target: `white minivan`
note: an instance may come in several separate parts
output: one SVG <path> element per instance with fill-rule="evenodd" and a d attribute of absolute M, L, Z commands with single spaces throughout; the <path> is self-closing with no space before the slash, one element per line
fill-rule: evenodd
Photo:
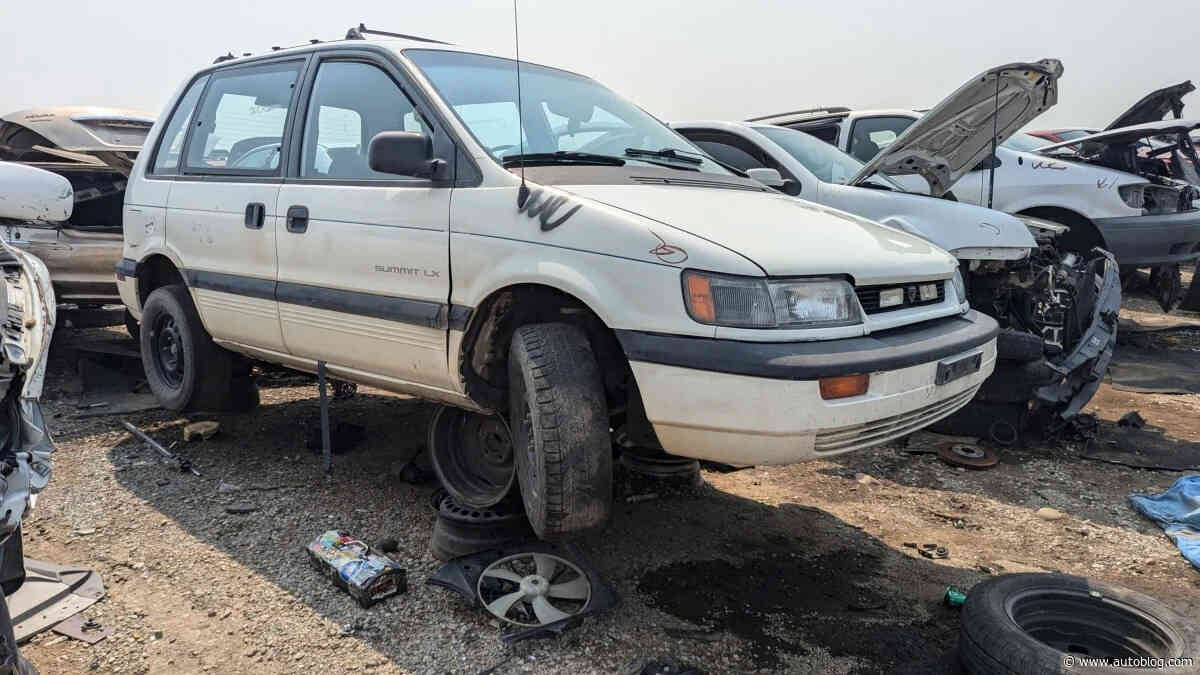
<path fill-rule="evenodd" d="M 311 372 L 323 365 L 331 376 L 450 404 L 459 416 L 432 455 L 441 480 L 454 498 L 472 506 L 495 503 L 516 488 L 538 536 L 563 537 L 602 526 L 611 511 L 613 435 L 676 455 L 740 465 L 790 463 L 873 446 L 942 419 L 968 402 L 995 366 L 997 323 L 969 308 L 954 257 L 919 237 L 784 195 L 725 169 L 649 114 L 586 76 L 521 62 L 521 105 L 518 109 L 516 62 L 420 38 L 367 39 L 368 31 L 352 30 L 347 39 L 218 62 L 187 79 L 151 132 L 130 176 L 124 211 L 125 251 L 117 272 L 122 299 L 141 320 L 141 349 L 150 387 L 171 410 L 249 407 L 257 401 L 247 357 Z"/>

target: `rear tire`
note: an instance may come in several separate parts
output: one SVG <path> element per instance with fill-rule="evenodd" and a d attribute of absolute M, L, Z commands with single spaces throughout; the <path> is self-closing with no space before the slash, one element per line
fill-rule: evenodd
<path fill-rule="evenodd" d="M 607 405 L 600 370 L 585 333 L 577 327 L 561 323 L 522 325 L 513 335 L 508 362 L 511 427 L 519 481 L 525 510 L 536 534 L 542 539 L 560 539 L 603 527 L 610 516 L 612 501 L 612 453 Z"/>
<path fill-rule="evenodd" d="M 180 283 L 157 288 L 149 296 L 143 310 L 140 334 L 140 344 L 143 364 L 149 386 L 162 406 L 173 411 L 191 410 L 222 411 L 251 407 L 257 403 L 257 391 L 247 374 L 234 378 L 235 364 L 240 365 L 234 354 L 217 346 L 204 328 L 186 287 Z"/>

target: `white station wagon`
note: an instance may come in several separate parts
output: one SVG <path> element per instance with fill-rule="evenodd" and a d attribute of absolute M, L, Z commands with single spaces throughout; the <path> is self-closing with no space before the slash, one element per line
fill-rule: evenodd
<path fill-rule="evenodd" d="M 168 409 L 242 409 L 257 402 L 247 357 L 331 376 L 450 404 L 455 416 L 446 443 L 430 450 L 445 488 L 461 503 L 487 506 L 518 487 L 536 533 L 550 539 L 601 527 L 611 511 L 613 434 L 671 454 L 741 465 L 789 463 L 876 445 L 939 420 L 968 402 L 995 366 L 997 323 L 969 309 L 954 257 L 916 236 L 784 195 L 725 169 L 649 114 L 586 76 L 522 62 L 519 111 L 516 62 L 431 41 L 353 29 L 347 39 L 218 62 L 187 79 L 151 132 L 128 182 L 124 215 L 125 250 L 117 272 L 122 299 L 141 320 L 141 352 L 151 388 Z"/>

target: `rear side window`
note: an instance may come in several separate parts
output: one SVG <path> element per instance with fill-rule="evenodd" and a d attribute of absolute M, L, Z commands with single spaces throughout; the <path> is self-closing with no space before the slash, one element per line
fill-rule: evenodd
<path fill-rule="evenodd" d="M 201 94 L 210 77 L 206 75 L 194 81 L 181 98 L 159 140 L 157 153 L 152 164 L 151 173 L 161 175 L 173 174 L 177 172 L 186 132 Z"/>
<path fill-rule="evenodd" d="M 186 151 L 185 170 L 189 173 L 227 173 L 257 175 L 278 175 L 284 132 L 301 66 L 299 62 L 233 70 L 214 74 L 198 110 Z"/>
<path fill-rule="evenodd" d="M 915 120 L 907 117 L 874 117 L 859 119 L 854 123 L 849 145 L 848 152 L 856 158 L 863 162 L 868 162 L 881 150 L 885 148 L 897 139 Z"/>

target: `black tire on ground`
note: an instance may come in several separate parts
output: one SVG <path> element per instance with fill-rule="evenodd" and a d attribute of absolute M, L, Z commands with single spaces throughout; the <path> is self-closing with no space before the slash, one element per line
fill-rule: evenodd
<path fill-rule="evenodd" d="M 515 499 L 507 499 L 489 508 L 475 509 L 458 504 L 448 493 L 441 492 L 440 496 L 436 494 L 438 516 L 433 529 L 431 540 L 431 550 L 436 558 L 445 561 L 458 557 L 531 539 L 534 534 L 520 501 Z"/>
<path fill-rule="evenodd" d="M 124 324 L 131 338 L 136 342 L 140 343 L 140 325 L 138 321 L 127 308 L 124 312 L 123 318 Z"/>
<path fill-rule="evenodd" d="M 150 294 L 143 309 L 140 336 L 140 346 L 144 368 L 149 386 L 163 407 L 174 411 L 191 410 L 219 411 L 230 410 L 234 391 L 234 355 L 216 345 L 203 326 L 186 287 L 179 283 L 158 288 Z M 244 394 L 241 402 L 246 403 Z"/>
<path fill-rule="evenodd" d="M 997 337 L 997 355 L 1000 359 L 1019 362 L 1028 362 L 1038 360 L 1044 356 L 1044 342 L 1041 337 L 1013 329 L 1003 329 Z"/>
<path fill-rule="evenodd" d="M 1011 574 L 987 579 L 972 588 L 962 609 L 959 656 L 966 670 L 974 675 L 1056 675 L 1060 673 L 1112 673 L 1112 667 L 1084 665 L 1080 657 L 1194 657 L 1200 647 L 1196 626 L 1157 600 L 1137 592 L 1083 577 L 1057 574 Z M 1120 671 L 1135 673 L 1166 672 L 1195 672 L 1189 668 L 1176 671 L 1146 668 Z"/>
<path fill-rule="evenodd" d="M 612 501 L 612 453 L 607 406 L 600 370 L 585 333 L 577 327 L 560 323 L 524 325 L 514 333 L 508 359 L 510 416 L 517 473 L 525 509 L 535 532 L 541 539 L 560 539 L 603 527 L 609 518 Z"/>

